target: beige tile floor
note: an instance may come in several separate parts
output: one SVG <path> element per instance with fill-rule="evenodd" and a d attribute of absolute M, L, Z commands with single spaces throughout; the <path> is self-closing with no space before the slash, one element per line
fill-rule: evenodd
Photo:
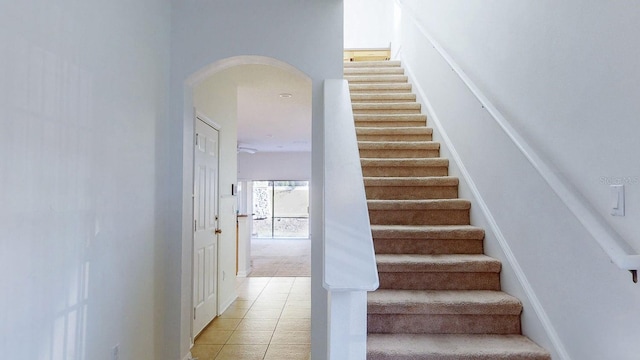
<path fill-rule="evenodd" d="M 310 277 L 248 277 L 238 282 L 238 299 L 221 315 L 217 318 L 196 338 L 194 346 L 191 351 L 193 357 L 202 360 L 308 360 L 310 356 Z"/>

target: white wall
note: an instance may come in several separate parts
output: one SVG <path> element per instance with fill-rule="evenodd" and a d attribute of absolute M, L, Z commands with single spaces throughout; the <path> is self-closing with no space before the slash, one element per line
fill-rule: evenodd
<path fill-rule="evenodd" d="M 231 193 L 231 184 L 237 184 L 237 154 L 236 150 L 237 128 L 237 85 L 228 71 L 221 71 L 211 76 L 196 86 L 193 92 L 193 103 L 197 111 L 220 126 L 219 135 L 219 227 L 222 231 L 218 239 L 218 314 L 224 311 L 237 298 L 236 289 L 235 265 L 236 249 L 236 221 L 237 199 Z"/>
<path fill-rule="evenodd" d="M 281 152 L 263 153 L 259 152 L 254 154 L 242 153 L 238 154 L 238 178 L 244 180 L 311 180 L 311 153 L 307 152 Z"/>
<path fill-rule="evenodd" d="M 393 2 L 389 0 L 344 0 L 344 48 L 349 49 L 376 48 L 389 48 L 392 39 L 393 29 Z"/>
<path fill-rule="evenodd" d="M 618 269 L 593 239 L 431 46 L 411 18 L 414 13 L 420 25 L 429 31 L 485 95 L 541 156 L 575 187 L 621 235 L 640 250 L 638 214 L 640 184 L 633 180 L 627 186 L 627 217 L 615 218 L 608 215 L 609 193 L 606 179 L 639 176 L 634 155 L 640 152 L 640 144 L 634 139 L 640 127 L 632 117 L 640 111 L 637 63 L 640 45 L 631 35 L 640 31 L 640 5 L 632 2 L 604 3 L 533 1 L 480 3 L 403 0 L 402 57 L 416 83 L 433 107 L 431 116 L 439 119 L 453 146 L 450 150 L 461 158 L 461 163 L 453 167 L 454 175 L 466 171 L 470 176 L 460 190 L 468 198 L 474 186 L 482 196 L 474 200 L 472 218 L 488 230 L 486 245 L 488 253 L 504 261 L 503 283 L 506 290 L 524 300 L 523 328 L 526 334 L 552 351 L 555 359 L 634 359 L 640 351 L 640 346 L 634 334 L 640 314 L 640 287 L 632 282 L 628 272 Z M 480 206 L 487 206 L 488 218 L 480 211 Z M 494 230 L 489 226 L 492 220 L 497 226 Z"/>
<path fill-rule="evenodd" d="M 163 233 L 158 231 L 155 215 L 156 198 L 156 125 L 167 118 L 170 7 L 168 1 L 48 1 L 26 0 L 0 2 L 0 194 L 0 357 L 7 359 L 111 359 L 112 347 L 119 343 L 120 359 L 160 359 L 164 308 L 161 289 L 163 282 Z"/>
<path fill-rule="evenodd" d="M 341 0 L 303 2 L 290 0 L 252 1 L 214 1 L 180 0 L 172 3 L 171 120 L 160 129 L 162 140 L 158 149 L 167 160 L 160 169 L 163 181 L 162 186 L 168 196 L 167 201 L 161 208 L 165 226 L 164 231 L 171 239 L 167 244 L 170 260 L 166 270 L 171 281 L 167 282 L 165 292 L 169 309 L 166 315 L 165 357 L 173 359 L 182 358 L 189 350 L 191 280 L 190 229 L 191 214 L 190 195 L 192 145 L 192 87 L 210 71 L 224 65 L 222 60 L 241 55 L 258 55 L 280 60 L 300 70 L 312 79 L 313 98 L 312 125 L 313 144 L 312 149 L 312 221 L 312 346 L 313 360 L 326 358 L 326 293 L 322 287 L 322 256 L 323 134 L 322 79 L 342 77 L 343 5 Z"/>
<path fill-rule="evenodd" d="M 640 171 L 637 166 L 636 154 L 640 153 L 640 143 L 632 136 L 638 129 L 637 115 L 640 111 L 640 102 L 636 101 L 640 72 L 637 68 L 637 60 L 640 55 L 640 44 L 633 35 L 640 30 L 640 4 L 636 2 L 594 2 L 587 4 L 578 0 L 558 2 L 547 0 L 516 2 L 501 1 L 489 6 L 464 2 L 407 1 L 422 21 L 472 79 L 539 151 L 547 159 L 599 210 L 603 217 L 640 251 L 640 222 L 632 220 L 640 214 Z M 607 182 L 618 178 L 630 179 L 627 189 L 628 203 L 628 217 L 609 217 L 610 196 Z"/>

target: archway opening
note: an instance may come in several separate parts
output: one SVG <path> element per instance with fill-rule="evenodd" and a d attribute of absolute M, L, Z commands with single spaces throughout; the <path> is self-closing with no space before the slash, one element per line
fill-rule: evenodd
<path fill-rule="evenodd" d="M 186 83 L 185 110 L 185 118 L 194 118 L 194 146 L 196 141 L 195 125 L 199 118 L 214 126 L 219 130 L 218 152 L 219 156 L 218 203 L 218 228 L 221 232 L 217 236 L 214 280 L 217 300 L 216 316 L 228 311 L 233 313 L 231 318 L 239 320 L 238 326 L 254 305 L 260 305 L 259 297 L 254 297 L 255 287 L 252 283 L 265 285 L 261 291 L 282 291 L 288 285 L 299 290 L 309 286 L 309 282 L 277 281 L 270 285 L 264 280 L 246 281 L 245 286 L 235 277 L 251 275 L 251 260 L 241 260 L 248 254 L 241 249 L 251 249 L 244 242 L 251 239 L 240 239 L 239 216 L 250 216 L 253 210 L 249 194 L 251 183 L 256 180 L 276 181 L 281 180 L 311 181 L 311 79 L 296 68 L 272 58 L 253 56 L 240 56 L 222 60 L 208 66 L 190 77 Z M 198 256 L 192 242 L 191 262 L 193 266 L 193 297 L 194 309 L 199 298 L 196 271 Z M 185 136 L 185 154 L 188 147 L 188 130 Z M 197 181 L 196 169 L 192 168 L 193 180 Z M 191 330 L 193 339 L 199 330 Z M 303 298 L 301 294 L 297 294 L 298 301 Z M 273 301 L 269 306 L 277 306 Z M 239 332 L 243 329 L 232 329 Z M 199 352 L 197 345 L 194 351 Z"/>

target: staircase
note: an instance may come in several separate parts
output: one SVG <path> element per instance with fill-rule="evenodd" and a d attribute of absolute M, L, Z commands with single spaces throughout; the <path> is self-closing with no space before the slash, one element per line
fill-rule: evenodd
<path fill-rule="evenodd" d="M 380 281 L 380 289 L 368 295 L 368 327 L 367 360 L 468 359 L 478 360 L 515 359 L 551 359 L 547 352 L 521 334 L 520 316 L 522 309 L 521 301 L 499 290 L 501 262 L 483 254 L 484 230 L 470 225 L 470 201 L 458 198 L 458 178 L 448 176 L 448 160 L 440 157 L 440 144 L 432 141 L 432 133 L 400 64 L 396 61 L 345 62 L 345 77 L 349 82 Z"/>

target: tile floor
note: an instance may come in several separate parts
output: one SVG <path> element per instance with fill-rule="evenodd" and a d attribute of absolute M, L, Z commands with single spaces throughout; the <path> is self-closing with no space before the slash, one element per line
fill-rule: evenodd
<path fill-rule="evenodd" d="M 308 360 L 310 356 L 310 277 L 249 277 L 239 280 L 238 288 L 238 299 L 221 315 L 217 318 L 196 338 L 194 346 L 191 351 L 193 357 L 202 360 L 276 360 Z"/>

